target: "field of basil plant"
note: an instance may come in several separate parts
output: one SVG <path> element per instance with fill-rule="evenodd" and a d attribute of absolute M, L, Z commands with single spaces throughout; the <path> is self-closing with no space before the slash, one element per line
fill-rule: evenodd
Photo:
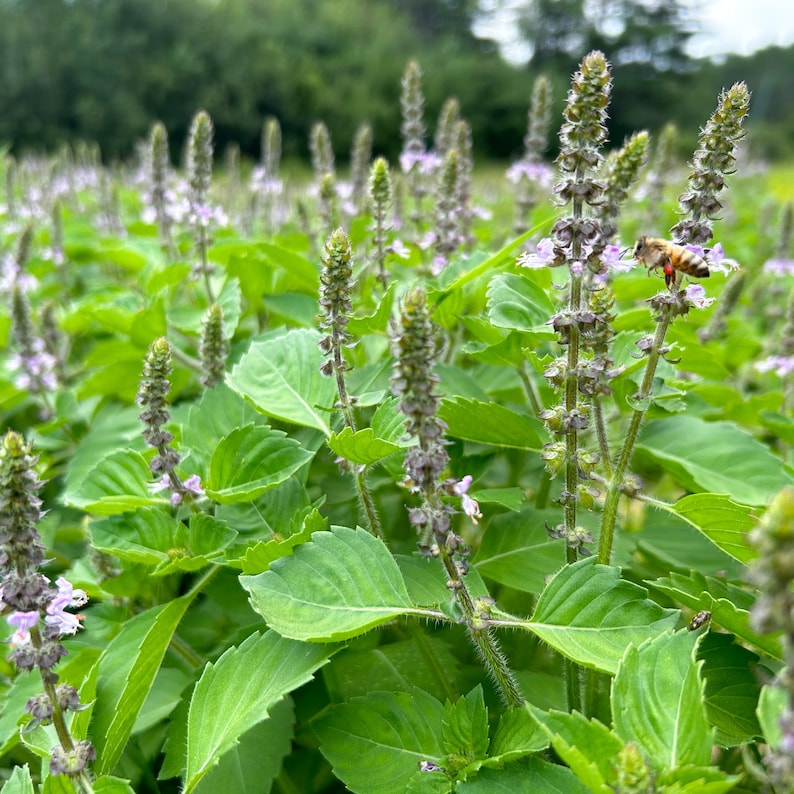
<path fill-rule="evenodd" d="M 784 792 L 794 790 L 794 495 L 790 462 L 794 440 L 794 217 L 781 178 L 751 159 L 750 94 L 742 82 L 720 92 L 690 157 L 681 159 L 676 129 L 607 141 L 610 65 L 598 51 L 587 54 L 573 78 L 562 119 L 551 113 L 550 84 L 541 76 L 530 89 L 523 153 L 508 169 L 473 169 L 471 130 L 451 98 L 428 134 L 420 66 L 408 63 L 401 86 L 400 163 L 373 156 L 369 126 L 361 126 L 344 179 L 336 170 L 330 129 L 319 121 L 310 132 L 311 174 L 288 177 L 277 119 L 264 120 L 261 161 L 247 166 L 232 146 L 213 175 L 213 120 L 202 110 L 194 116 L 181 168 L 172 167 L 165 127 L 156 123 L 133 163 L 107 168 L 92 145 L 64 148 L 56 157 L 4 156 L 1 202 L 0 417 L 0 591 L 7 632 L 0 684 L 3 792 L 314 792 L 491 794 L 495 792 Z"/>

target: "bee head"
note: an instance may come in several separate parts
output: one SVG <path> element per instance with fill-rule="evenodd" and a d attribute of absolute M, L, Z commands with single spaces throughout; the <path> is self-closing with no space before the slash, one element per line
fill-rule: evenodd
<path fill-rule="evenodd" d="M 643 236 L 639 238 L 636 242 L 633 253 L 633 257 L 636 259 L 642 259 L 642 253 L 646 246 L 646 242 L 647 238 Z"/>

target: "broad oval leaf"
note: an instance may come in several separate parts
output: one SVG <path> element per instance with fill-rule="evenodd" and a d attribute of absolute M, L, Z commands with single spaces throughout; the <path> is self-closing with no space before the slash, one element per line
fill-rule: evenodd
<path fill-rule="evenodd" d="M 414 689 L 409 693 L 378 692 L 341 704 L 312 724 L 320 742 L 320 750 L 332 765 L 337 776 L 350 789 L 361 794 L 390 794 L 405 791 L 411 778 L 417 773 L 420 761 L 430 761 L 442 765 L 444 756 L 441 739 L 444 708 L 441 703 L 423 690 Z"/>
<path fill-rule="evenodd" d="M 696 661 L 694 655 L 696 636 L 686 630 L 665 632 L 640 645 L 627 648 L 614 680 L 612 690 L 612 713 L 615 733 L 626 742 L 635 742 L 656 767 L 666 769 L 689 765 L 704 766 L 709 765 L 713 741 L 713 732 L 707 721 L 703 701 L 703 685 L 699 671 L 702 663 Z"/>
<path fill-rule="evenodd" d="M 155 566 L 170 561 L 169 550 L 186 547 L 188 539 L 188 531 L 186 526 L 172 516 L 156 508 L 142 508 L 138 510 L 90 522 L 89 529 L 92 545 L 98 550 L 135 563 L 151 566 Z"/>
<path fill-rule="evenodd" d="M 240 576 L 241 585 L 249 592 L 251 604 L 269 625 L 285 637 L 318 642 L 338 641 L 361 634 L 400 615 L 414 612 L 399 568 L 384 543 L 364 530 L 335 527 L 330 531 L 313 533 L 311 542 L 299 546 L 292 556 L 275 560 L 267 571 L 255 576 Z"/>
<path fill-rule="evenodd" d="M 485 444 L 529 450 L 540 450 L 547 435 L 540 421 L 525 415 L 517 413 L 494 402 L 489 403 L 459 397 L 453 400 L 443 399 L 438 416 L 448 425 L 447 434 L 454 437 Z"/>
<path fill-rule="evenodd" d="M 328 660 L 331 650 L 320 645 L 296 642 L 282 637 L 272 630 L 261 635 L 257 633 L 250 636 L 238 647 L 229 648 L 215 663 L 208 663 L 193 693 L 188 715 L 185 790 L 186 794 L 194 790 L 198 783 L 230 748 L 237 744 L 242 734 L 267 717 L 270 709 L 288 693 L 312 679 L 314 672 Z"/>
<path fill-rule="evenodd" d="M 704 494 L 688 495 L 674 504 L 673 511 L 701 532 L 718 547 L 738 561 L 745 564 L 758 555 L 747 542 L 747 534 L 757 523 L 750 508 L 734 501 L 728 496 L 720 494 Z"/>
<path fill-rule="evenodd" d="M 651 421 L 643 428 L 638 439 L 637 453 L 651 458 L 664 470 L 690 491 L 704 491 L 720 494 L 729 494 L 734 501 L 750 505 L 765 505 L 783 486 L 792 484 L 792 478 L 787 472 L 782 461 L 748 432 L 729 422 L 707 422 L 697 417 L 682 415 L 673 418 Z"/>
<path fill-rule="evenodd" d="M 366 428 L 356 432 L 347 426 L 339 433 L 332 434 L 328 440 L 328 444 L 332 451 L 341 457 L 355 464 L 367 466 L 374 464 L 391 454 L 400 450 L 400 446 L 392 442 L 377 437 L 371 428 Z"/>
<path fill-rule="evenodd" d="M 554 577 L 541 594 L 532 620 L 523 625 L 562 654 L 583 666 L 614 674 L 626 648 L 631 644 L 638 645 L 646 639 L 674 626 L 678 618 L 678 611 L 663 608 L 647 598 L 647 591 L 635 584 L 621 579 L 617 568 L 596 564 L 593 557 L 564 567 Z"/>
<path fill-rule="evenodd" d="M 535 331 L 542 330 L 548 332 L 550 339 L 556 335 L 547 324 L 550 316 L 554 314 L 555 307 L 548 296 L 547 291 L 529 278 L 514 274 L 503 274 L 496 277 L 490 282 L 487 293 L 489 319 L 494 326 L 521 331 Z"/>
<path fill-rule="evenodd" d="M 218 503 L 227 504 L 252 500 L 288 479 L 313 458 L 313 453 L 301 447 L 299 443 L 282 432 L 263 426 L 247 425 L 231 432 L 220 441 L 211 459 L 205 490 L 208 496 Z"/>
<path fill-rule="evenodd" d="M 319 333 L 306 329 L 295 329 L 277 337 L 254 341 L 227 377 L 227 383 L 260 412 L 289 423 L 321 430 L 326 436 L 330 435 L 329 422 L 336 395 L 335 380 L 321 375 L 320 368 L 324 360 L 318 345 Z"/>

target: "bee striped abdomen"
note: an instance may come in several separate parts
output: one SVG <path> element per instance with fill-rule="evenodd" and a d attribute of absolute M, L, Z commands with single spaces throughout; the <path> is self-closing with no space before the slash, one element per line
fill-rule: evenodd
<path fill-rule="evenodd" d="M 705 278 L 711 275 L 706 261 L 696 253 L 680 245 L 658 238 L 642 237 L 637 240 L 634 250 L 634 258 L 643 263 L 651 270 L 662 268 L 665 278 L 666 284 L 670 286 L 676 283 L 676 271 L 699 278 Z"/>

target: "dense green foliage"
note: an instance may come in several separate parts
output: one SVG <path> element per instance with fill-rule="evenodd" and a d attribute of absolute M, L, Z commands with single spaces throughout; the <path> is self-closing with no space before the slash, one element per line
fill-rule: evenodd
<path fill-rule="evenodd" d="M 493 42 L 475 38 L 470 27 L 477 9 L 475 2 L 361 0 L 267 0 L 0 0 L 0 142 L 8 142 L 16 152 L 26 148 L 53 150 L 62 142 L 93 141 L 109 159 L 129 156 L 136 142 L 145 136 L 152 118 L 161 119 L 175 140 L 185 139 L 186 121 L 197 107 L 206 108 L 216 122 L 218 151 L 234 141 L 249 155 L 258 155 L 258 137 L 263 118 L 272 114 L 282 122 L 286 154 L 305 157 L 310 125 L 320 118 L 327 124 L 340 152 L 348 152 L 357 126 L 365 120 L 373 126 L 376 151 L 394 158 L 399 148 L 391 133 L 398 125 L 399 78 L 407 58 L 418 58 L 428 76 L 426 92 L 429 114 L 437 114 L 447 96 L 456 95 L 472 127 L 479 154 L 505 159 L 519 152 L 530 83 L 541 71 L 553 79 L 556 107 L 561 110 L 568 81 L 582 53 L 597 46 L 613 60 L 616 85 L 609 129 L 616 144 L 636 128 L 657 131 L 665 122 L 677 123 L 686 146 L 694 145 L 700 113 L 720 89 L 741 76 L 759 97 L 752 121 L 770 131 L 757 141 L 762 155 L 787 156 L 791 149 L 784 136 L 793 115 L 788 65 L 794 51 L 776 48 L 718 66 L 686 57 L 682 48 L 690 33 L 675 3 L 609 2 L 601 17 L 623 21 L 623 28 L 607 36 L 586 17 L 582 0 L 527 3 L 536 11 L 525 19 L 526 34 L 536 50 L 527 68 L 513 68 L 502 61 Z"/>
<path fill-rule="evenodd" d="M 57 158 L 4 157 L 0 193 L 0 423 L 8 430 L 0 442 L 0 599 L 16 630 L 0 663 L 2 794 L 226 794 L 233 792 L 412 794 L 732 792 L 790 792 L 794 703 L 794 473 L 794 322 L 791 191 L 785 174 L 735 160 L 749 98 L 743 84 L 721 94 L 688 165 L 643 132 L 619 151 L 604 151 L 610 72 L 602 53 L 589 54 L 566 107 L 553 192 L 550 165 L 526 152 L 523 188 L 498 172 L 471 172 L 467 122 L 458 119 L 444 148 L 417 132 L 418 158 L 406 175 L 376 160 L 369 202 L 337 180 L 324 126 L 314 128 L 314 176 L 295 181 L 279 171 L 277 127 L 271 125 L 262 169 L 212 174 L 212 119 L 202 110 L 193 116 L 184 173 L 169 170 L 164 127 L 155 124 L 142 161 L 107 169 L 89 148 L 62 147 Z M 89 595 L 68 602 L 82 612 L 60 636 L 69 654 L 31 672 L 23 663 L 40 652 L 45 609 L 19 610 L 21 560 L 33 567 L 27 586 L 66 581 Z M 648 272 L 628 254 L 639 234 L 671 230 L 714 247 L 700 253 L 710 269 L 696 285 L 664 259 Z M 88 765 L 69 777 L 53 764 L 53 749 L 71 741 L 92 749 Z M 57 675 L 80 700 L 36 713 Z M 417 78 L 405 114 L 422 130 Z"/>

